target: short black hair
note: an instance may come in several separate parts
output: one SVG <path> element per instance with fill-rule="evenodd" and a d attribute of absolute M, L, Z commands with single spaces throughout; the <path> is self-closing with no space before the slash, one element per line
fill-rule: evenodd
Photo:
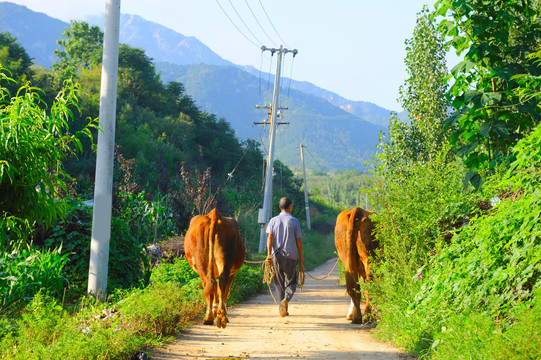
<path fill-rule="evenodd" d="M 291 201 L 288 197 L 282 197 L 280 200 L 279 204 L 279 208 L 283 210 L 284 210 L 288 209 L 292 202 Z"/>

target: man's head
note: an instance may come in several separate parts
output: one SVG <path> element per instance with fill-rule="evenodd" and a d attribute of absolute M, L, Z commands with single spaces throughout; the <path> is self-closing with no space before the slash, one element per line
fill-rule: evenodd
<path fill-rule="evenodd" d="M 283 197 L 280 199 L 279 206 L 282 211 L 286 211 L 290 210 L 291 204 L 292 204 L 291 200 L 287 197 Z"/>

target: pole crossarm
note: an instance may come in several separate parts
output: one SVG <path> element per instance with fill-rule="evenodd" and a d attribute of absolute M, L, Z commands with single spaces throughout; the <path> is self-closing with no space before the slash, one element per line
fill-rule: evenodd
<path fill-rule="evenodd" d="M 266 51 L 270 51 L 272 56 L 277 52 L 281 52 L 283 54 L 292 53 L 294 58 L 298 53 L 298 50 L 296 49 L 291 49 L 283 48 L 281 45 L 280 48 L 267 48 L 266 46 L 262 46 L 261 49 L 262 52 Z"/>

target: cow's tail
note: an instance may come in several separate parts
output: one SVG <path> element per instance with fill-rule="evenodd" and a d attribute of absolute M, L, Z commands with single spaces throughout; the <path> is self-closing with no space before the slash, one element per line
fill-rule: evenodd
<path fill-rule="evenodd" d="M 358 287 L 358 273 L 357 269 L 359 268 L 359 256 L 357 252 L 357 247 L 356 243 L 359 224 L 362 217 L 362 211 L 359 207 L 355 207 L 351 212 L 348 222 L 346 235 L 347 249 L 348 254 L 347 258 L 348 264 L 344 264 L 345 268 L 346 285 L 348 292 L 352 299 L 357 298 L 354 293 Z"/>
<path fill-rule="evenodd" d="M 210 221 L 208 245 L 209 253 L 209 257 L 207 267 L 207 278 L 212 280 L 212 288 L 216 287 L 216 280 L 214 276 L 214 269 L 215 259 L 214 250 L 216 239 L 217 234 L 216 230 L 216 226 L 217 222 L 221 219 L 221 215 L 219 213 L 215 207 L 207 216 L 209 217 Z"/>

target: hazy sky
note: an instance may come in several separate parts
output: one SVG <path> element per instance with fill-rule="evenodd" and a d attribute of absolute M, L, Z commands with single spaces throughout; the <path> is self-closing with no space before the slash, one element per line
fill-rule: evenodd
<path fill-rule="evenodd" d="M 426 3 L 432 8 L 434 1 L 421 0 L 205 0 L 121 0 L 121 13 L 136 14 L 148 20 L 162 24 L 186 36 L 194 36 L 223 58 L 239 65 L 251 65 L 258 69 L 275 73 L 266 55 L 262 58 L 260 46 L 277 47 L 282 44 L 300 51 L 292 64 L 290 55 L 286 56 L 283 74 L 296 80 L 307 81 L 352 100 L 368 101 L 391 110 L 400 111 L 400 106 L 397 101 L 399 86 L 403 84 L 407 76 L 404 64 L 405 50 L 404 40 L 412 37 L 417 14 Z M 9 0 L 63 21 L 82 19 L 86 16 L 105 13 L 106 0 Z M 220 4 L 244 35 L 235 27 L 221 9 Z M 247 26 L 237 16 L 236 11 Z M 261 3 L 266 11 L 268 18 L 262 8 Z"/>

